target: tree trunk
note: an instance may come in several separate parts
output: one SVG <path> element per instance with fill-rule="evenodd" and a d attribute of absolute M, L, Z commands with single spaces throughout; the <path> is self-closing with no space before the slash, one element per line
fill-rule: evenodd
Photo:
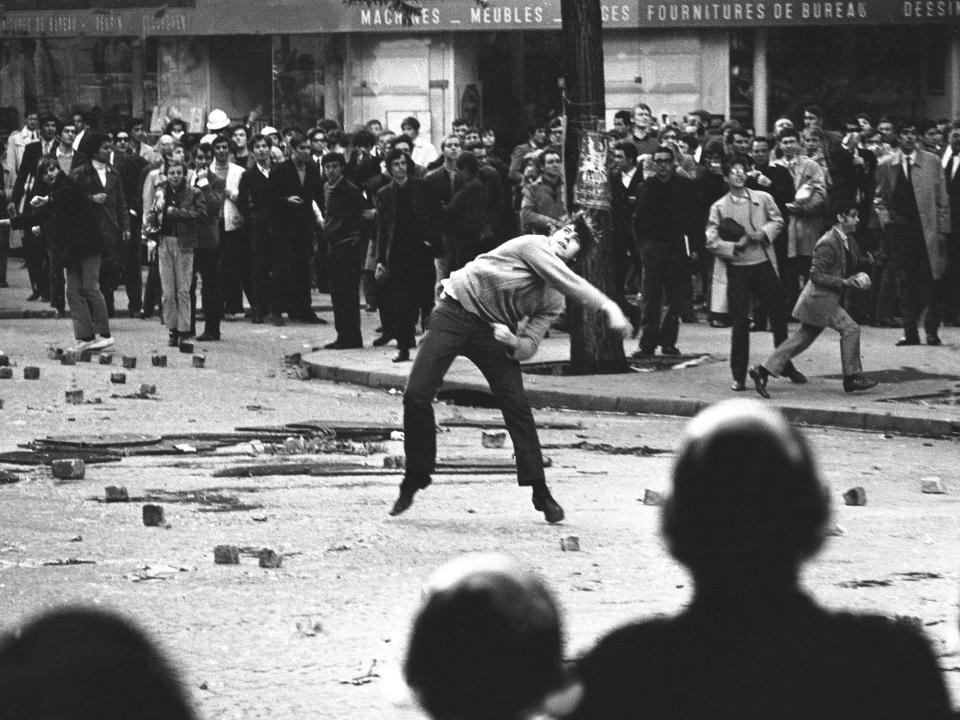
<path fill-rule="evenodd" d="M 565 138 L 565 159 L 568 199 L 572 206 L 572 192 L 580 163 L 579 150 L 580 132 L 587 130 L 603 130 L 605 121 L 605 86 L 604 77 L 601 8 L 601 0 L 561 0 L 562 38 L 564 57 L 567 127 Z M 622 338 L 608 330 L 604 319 L 578 305 L 567 303 L 571 342 L 571 372 L 575 374 L 589 374 L 623 372 L 627 370 Z M 608 209 L 587 208 L 584 213 L 595 233 L 596 242 L 589 252 L 583 252 L 576 262 L 576 270 L 588 281 L 609 296 L 616 297 L 620 290 L 614 287 L 612 267 L 612 219 Z M 603 186 L 609 208 L 609 187 L 604 180 Z"/>

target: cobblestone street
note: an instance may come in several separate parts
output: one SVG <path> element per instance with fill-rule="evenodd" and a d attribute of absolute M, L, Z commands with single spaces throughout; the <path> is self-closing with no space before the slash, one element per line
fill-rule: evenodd
<path fill-rule="evenodd" d="M 673 450 L 685 421 L 681 418 L 541 411 L 538 418 L 582 422 L 582 430 L 543 430 L 540 437 L 554 463 L 547 476 L 569 519 L 560 525 L 547 526 L 510 475 L 439 476 L 402 518 L 387 518 L 398 478 L 394 476 L 215 478 L 214 469 L 257 461 L 242 446 L 210 455 L 136 457 L 88 467 L 86 480 L 56 483 L 46 469 L 13 468 L 24 480 L 0 488 L 0 612 L 5 630 L 41 610 L 67 601 L 119 608 L 143 624 L 176 660 L 204 718 L 413 718 L 416 711 L 390 701 L 390 691 L 421 582 L 441 561 L 467 550 L 506 550 L 545 575 L 566 611 L 569 656 L 586 648 L 608 629 L 633 617 L 673 612 L 689 598 L 689 580 L 667 554 L 658 535 L 658 508 L 643 506 L 644 489 L 667 490 L 671 454 L 644 457 L 549 447 L 582 441 Z M 0 345 L 17 364 L 14 380 L 0 380 L 2 452 L 34 438 L 67 433 L 148 433 L 229 431 L 240 425 L 275 425 L 305 419 L 400 421 L 400 394 L 289 376 L 282 356 L 322 342 L 330 330 L 305 327 L 225 326 L 225 342 L 210 346 L 203 371 L 190 367 L 189 356 L 167 351 L 170 368 L 150 367 L 150 351 L 164 351 L 162 327 L 134 320 L 116 321 L 117 353 L 139 357 L 124 387 L 109 384 L 110 368 L 94 364 L 63 366 L 45 358 L 47 345 L 62 344 L 67 325 L 41 320 L 6 322 L 0 330 Z M 960 539 L 956 441 L 814 429 L 807 430 L 834 495 L 836 518 L 844 530 L 809 567 L 805 581 L 826 605 L 918 617 L 931 637 L 955 699 L 960 702 L 957 601 L 960 590 L 956 552 Z M 107 485 L 125 485 L 133 497 L 152 489 L 176 492 L 199 490 L 236 499 L 243 508 L 217 512 L 217 505 L 164 501 L 169 529 L 143 527 L 140 503 L 98 503 Z M 483 449 L 477 428 L 455 428 L 439 436 L 440 457 L 509 457 L 511 449 Z M 213 564 L 213 547 L 222 543 L 284 552 L 281 569 L 260 569 L 254 556 L 243 555 L 239 566 Z M 112 399 L 113 392 L 130 392 L 140 382 L 157 384 L 157 401 Z M 920 478 L 935 474 L 947 481 L 948 495 L 920 494 Z M 72 382 L 101 404 L 65 405 L 64 392 Z M 865 507 L 844 507 L 841 492 L 859 484 L 869 497 Z M 578 535 L 581 552 L 562 552 L 560 538 Z M 22 380 L 21 365 L 40 366 L 40 382 Z M 461 408 L 466 417 L 495 418 L 492 410 Z M 382 453 L 346 459 L 382 466 Z M 45 566 L 71 557 L 91 564 Z M 438 419 L 453 414 L 454 408 L 437 405 Z M 402 443 L 391 441 L 386 453 L 402 454 Z"/>

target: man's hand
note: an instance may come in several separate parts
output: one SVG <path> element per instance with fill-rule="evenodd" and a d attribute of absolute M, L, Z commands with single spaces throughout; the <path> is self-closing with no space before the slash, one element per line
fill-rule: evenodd
<path fill-rule="evenodd" d="M 45 196 L 36 196 L 30 199 L 30 206 L 36 208 L 41 207 L 49 202 L 49 197 Z"/>
<path fill-rule="evenodd" d="M 376 219 L 376 209 L 372 208 L 367 208 L 362 211 L 361 215 L 362 215 L 363 219 L 368 220 L 372 220 Z"/>
<path fill-rule="evenodd" d="M 130 231 L 123 231 L 122 234 L 122 240 L 124 244 L 130 243 L 129 242 L 131 238 L 131 234 Z"/>
<path fill-rule="evenodd" d="M 501 323 L 491 323 L 494 339 L 498 342 L 514 350 L 519 346 L 519 338 L 505 325 Z"/>
<path fill-rule="evenodd" d="M 17 208 L 15 203 L 11 201 L 7 206 L 7 211 L 10 216 L 15 216 Z"/>
<path fill-rule="evenodd" d="M 146 244 L 147 250 L 148 260 L 151 261 L 155 260 L 157 257 L 157 241 L 149 240 Z"/>
<path fill-rule="evenodd" d="M 290 204 L 294 205 L 298 205 L 298 206 L 303 204 L 303 199 L 299 196 L 289 196 L 286 201 Z"/>
<path fill-rule="evenodd" d="M 611 301 L 602 306 L 601 311 L 606 315 L 608 327 L 615 333 L 623 337 L 627 337 L 632 330 L 631 323 L 619 307 L 615 302 Z"/>
<path fill-rule="evenodd" d="M 92 195 L 92 200 L 98 204 L 104 204 L 107 198 L 107 194 L 102 192 Z"/>
<path fill-rule="evenodd" d="M 755 243 L 762 244 L 767 242 L 767 238 L 766 233 L 762 230 L 755 230 L 755 231 L 748 233 L 746 237 L 751 241 Z"/>
<path fill-rule="evenodd" d="M 377 263 L 374 274 L 375 280 L 381 281 L 387 278 L 389 274 L 388 268 L 382 263 Z"/>

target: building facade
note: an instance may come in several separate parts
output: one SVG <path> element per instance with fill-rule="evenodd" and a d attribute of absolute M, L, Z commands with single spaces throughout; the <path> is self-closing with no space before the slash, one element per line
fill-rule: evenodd
<path fill-rule="evenodd" d="M 92 114 L 94 123 L 109 129 L 130 115 L 144 117 L 154 133 L 174 114 L 184 117 L 192 131 L 201 131 L 207 112 L 216 106 L 239 120 L 255 109 L 259 125 L 312 125 L 318 117 L 334 117 L 349 130 L 373 118 L 398 131 L 401 118 L 415 114 L 435 143 L 459 115 L 496 128 L 506 137 L 520 137 L 528 120 L 561 111 L 560 0 L 490 0 L 485 8 L 470 0 L 427 0 L 411 24 L 377 5 L 344 5 L 338 0 L 177 0 L 158 6 L 148 0 L 8 0 L 0 11 L 0 127 L 9 130 L 21 122 L 24 110 L 49 110 L 63 116 L 78 108 Z M 608 124 L 614 112 L 645 101 L 659 118 L 675 118 L 699 107 L 764 130 L 782 113 L 797 118 L 804 103 L 818 102 L 834 123 L 859 111 L 899 116 L 960 117 L 960 0 L 771 1 L 615 0 L 602 4 Z"/>

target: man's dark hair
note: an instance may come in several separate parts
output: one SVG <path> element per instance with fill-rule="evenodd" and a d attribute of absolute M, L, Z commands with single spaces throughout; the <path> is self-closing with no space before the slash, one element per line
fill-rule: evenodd
<path fill-rule="evenodd" d="M 258 142 L 263 141 L 269 146 L 271 145 L 270 141 L 266 136 L 261 133 L 255 133 L 250 139 L 249 145 L 251 149 Z"/>
<path fill-rule="evenodd" d="M 466 144 L 463 151 L 474 153 L 478 150 L 483 150 L 481 151 L 486 152 L 486 146 L 480 141 L 474 141 Z"/>
<path fill-rule="evenodd" d="M 858 209 L 856 202 L 850 197 L 841 196 L 832 201 L 831 206 L 835 216 L 842 215 L 847 215 L 853 211 Z"/>
<path fill-rule="evenodd" d="M 39 127 L 47 123 L 52 122 L 56 123 L 59 127 L 59 121 L 56 115 L 50 112 L 45 112 L 40 114 L 38 118 Z"/>
<path fill-rule="evenodd" d="M 875 127 L 875 126 L 870 115 L 864 112 L 855 114 L 854 120 L 865 119 L 871 127 Z"/>
<path fill-rule="evenodd" d="M 780 131 L 779 135 L 779 139 L 781 142 L 784 138 L 791 137 L 795 138 L 799 141 L 800 137 L 800 133 L 796 128 L 792 127 L 785 127 Z"/>
<path fill-rule="evenodd" d="M 208 142 L 201 142 L 192 150 L 195 157 L 197 153 L 202 152 L 206 155 L 213 156 L 213 147 L 212 143 Z"/>
<path fill-rule="evenodd" d="M 651 160 L 656 160 L 657 155 L 661 155 L 666 154 L 670 155 L 671 159 L 674 163 L 678 162 L 677 155 L 673 147 L 667 145 L 663 145 L 656 148 L 653 152 L 651 156 Z"/>
<path fill-rule="evenodd" d="M 554 145 L 549 145 L 537 157 L 537 166 L 542 171 L 545 167 L 547 155 L 557 155 L 562 161 L 563 157 L 562 149 Z"/>
<path fill-rule="evenodd" d="M 387 153 L 384 159 L 387 174 L 389 174 L 393 163 L 397 158 L 402 158 L 406 161 L 408 161 L 407 155 L 397 148 L 392 148 Z"/>
<path fill-rule="evenodd" d="M 924 135 L 929 130 L 935 128 L 939 129 L 938 123 L 932 119 L 924 118 L 917 123 L 916 130 L 917 135 L 920 136 Z"/>
<path fill-rule="evenodd" d="M 716 155 L 720 158 L 721 162 L 726 158 L 726 148 L 721 139 L 715 136 L 706 142 L 701 152 L 701 163 L 706 162 L 707 157 L 711 155 Z"/>
<path fill-rule="evenodd" d="M 574 218 L 573 222 L 575 231 L 577 235 L 581 248 L 579 255 L 589 250 L 595 242 L 595 234 L 587 222 L 583 213 L 578 213 Z"/>
<path fill-rule="evenodd" d="M 297 125 L 290 125 L 282 128 L 280 133 L 281 137 L 285 137 L 289 134 L 294 133 L 298 133 L 301 135 L 305 135 L 305 132 L 301 126 Z"/>
<path fill-rule="evenodd" d="M 81 144 L 80 151 L 88 158 L 92 159 L 95 155 L 105 143 L 111 141 L 106 133 L 95 131 L 89 131 L 84 134 Z"/>
<path fill-rule="evenodd" d="M 751 148 L 754 143 L 761 142 L 766 144 L 768 148 L 772 148 L 776 143 L 773 139 L 766 135 L 761 134 L 754 136 L 751 142 Z"/>
<path fill-rule="evenodd" d="M 316 121 L 315 127 L 323 130 L 328 133 L 328 134 L 341 129 L 340 124 L 335 120 L 331 118 L 321 118 Z"/>
<path fill-rule="evenodd" d="M 451 127 L 455 127 L 463 125 L 470 125 L 469 121 L 465 118 L 461 117 L 457 117 L 451 122 Z"/>
<path fill-rule="evenodd" d="M 481 568 L 453 581 L 430 590 L 412 625 L 403 671 L 406 681 L 429 716 L 438 720 L 482 720 L 519 718 L 540 705 L 546 696 L 562 687 L 564 679 L 562 665 L 563 640 L 561 615 L 555 600 L 543 582 L 529 574 Z"/>
<path fill-rule="evenodd" d="M 618 119 L 622 120 L 624 124 L 629 126 L 633 124 L 633 116 L 631 111 L 625 109 L 617 111 L 614 115 L 614 120 Z"/>
<path fill-rule="evenodd" d="M 753 165 L 752 159 L 741 153 L 734 153 L 724 160 L 722 167 L 723 174 L 726 176 L 732 170 L 734 166 L 741 165 L 747 172 L 751 169 Z"/>
<path fill-rule="evenodd" d="M 309 130 L 307 134 L 308 139 L 312 142 L 314 141 L 316 135 L 323 134 L 324 138 L 324 141 L 328 141 L 327 132 L 325 129 L 318 127 L 314 127 Z"/>
<path fill-rule="evenodd" d="M 144 122 L 142 118 L 136 117 L 132 117 L 127 119 L 124 125 L 125 128 L 128 133 L 131 133 L 134 127 L 138 126 L 143 126 Z"/>
<path fill-rule="evenodd" d="M 419 132 L 421 125 L 419 121 L 416 117 L 412 116 L 408 116 L 402 120 L 401 124 L 401 128 L 408 127 L 412 128 L 414 131 Z"/>
<path fill-rule="evenodd" d="M 163 134 L 172 134 L 172 129 L 178 126 L 183 128 L 185 134 L 188 130 L 188 124 L 183 119 L 179 118 L 174 118 L 167 123 L 163 130 Z"/>
<path fill-rule="evenodd" d="M 303 132 L 295 130 L 290 133 L 289 141 L 288 141 L 290 149 L 292 150 L 296 148 L 308 140 Z"/>
<path fill-rule="evenodd" d="M 230 153 L 234 153 L 236 150 L 236 144 L 229 135 L 222 134 L 218 134 L 215 138 L 211 140 L 210 144 L 213 146 L 226 142 Z"/>
<path fill-rule="evenodd" d="M 321 166 L 331 162 L 338 162 L 342 168 L 346 168 L 346 162 L 342 153 L 338 152 L 326 152 L 321 159 Z"/>
<path fill-rule="evenodd" d="M 377 141 L 373 133 L 365 129 L 357 130 L 353 135 L 352 140 L 353 145 L 358 148 L 371 148 L 375 146 Z"/>
<path fill-rule="evenodd" d="M 455 164 L 456 169 L 468 171 L 471 175 L 476 176 L 479 172 L 479 163 L 475 155 L 471 152 L 462 152 L 460 156 L 456 159 Z"/>
<path fill-rule="evenodd" d="M 732 127 L 727 130 L 725 140 L 728 145 L 732 145 L 734 142 L 736 137 L 739 136 L 746 138 L 751 138 L 751 133 L 742 127 Z"/>
<path fill-rule="evenodd" d="M 803 112 L 816 116 L 818 119 L 823 120 L 825 116 L 823 109 L 818 105 L 812 104 L 804 107 Z"/>
<path fill-rule="evenodd" d="M 613 149 L 622 151 L 627 159 L 634 163 L 636 163 L 638 152 L 636 145 L 629 141 L 618 141 L 613 145 Z"/>
<path fill-rule="evenodd" d="M 697 574 L 724 573 L 735 567 L 740 573 L 790 571 L 818 550 L 824 539 L 823 529 L 829 517 L 829 496 L 817 472 L 813 455 L 801 434 L 784 420 L 778 411 L 751 401 L 727 401 L 710 407 L 691 422 L 673 469 L 673 491 L 663 509 L 662 526 L 671 554 Z"/>
<path fill-rule="evenodd" d="M 691 152 L 695 150 L 699 146 L 700 142 L 696 135 L 689 133 L 680 133 L 678 140 L 686 143 Z"/>
<path fill-rule="evenodd" d="M 527 136 L 531 137 L 539 131 L 546 130 L 545 124 L 541 122 L 535 122 L 527 125 Z"/>
<path fill-rule="evenodd" d="M 916 133 L 918 122 L 914 119 L 908 118 L 903 120 L 895 125 L 895 130 L 898 136 L 899 135 L 908 130 Z"/>
<path fill-rule="evenodd" d="M 0 642 L 0 716 L 12 718 L 66 717 L 123 720 L 134 714 L 143 719 L 194 720 L 192 705 L 173 667 L 146 634 L 127 620 L 101 610 L 75 607 L 56 609 L 29 622 L 19 633 L 10 635 Z M 110 678 L 110 688 L 104 685 L 104 678 Z"/>

